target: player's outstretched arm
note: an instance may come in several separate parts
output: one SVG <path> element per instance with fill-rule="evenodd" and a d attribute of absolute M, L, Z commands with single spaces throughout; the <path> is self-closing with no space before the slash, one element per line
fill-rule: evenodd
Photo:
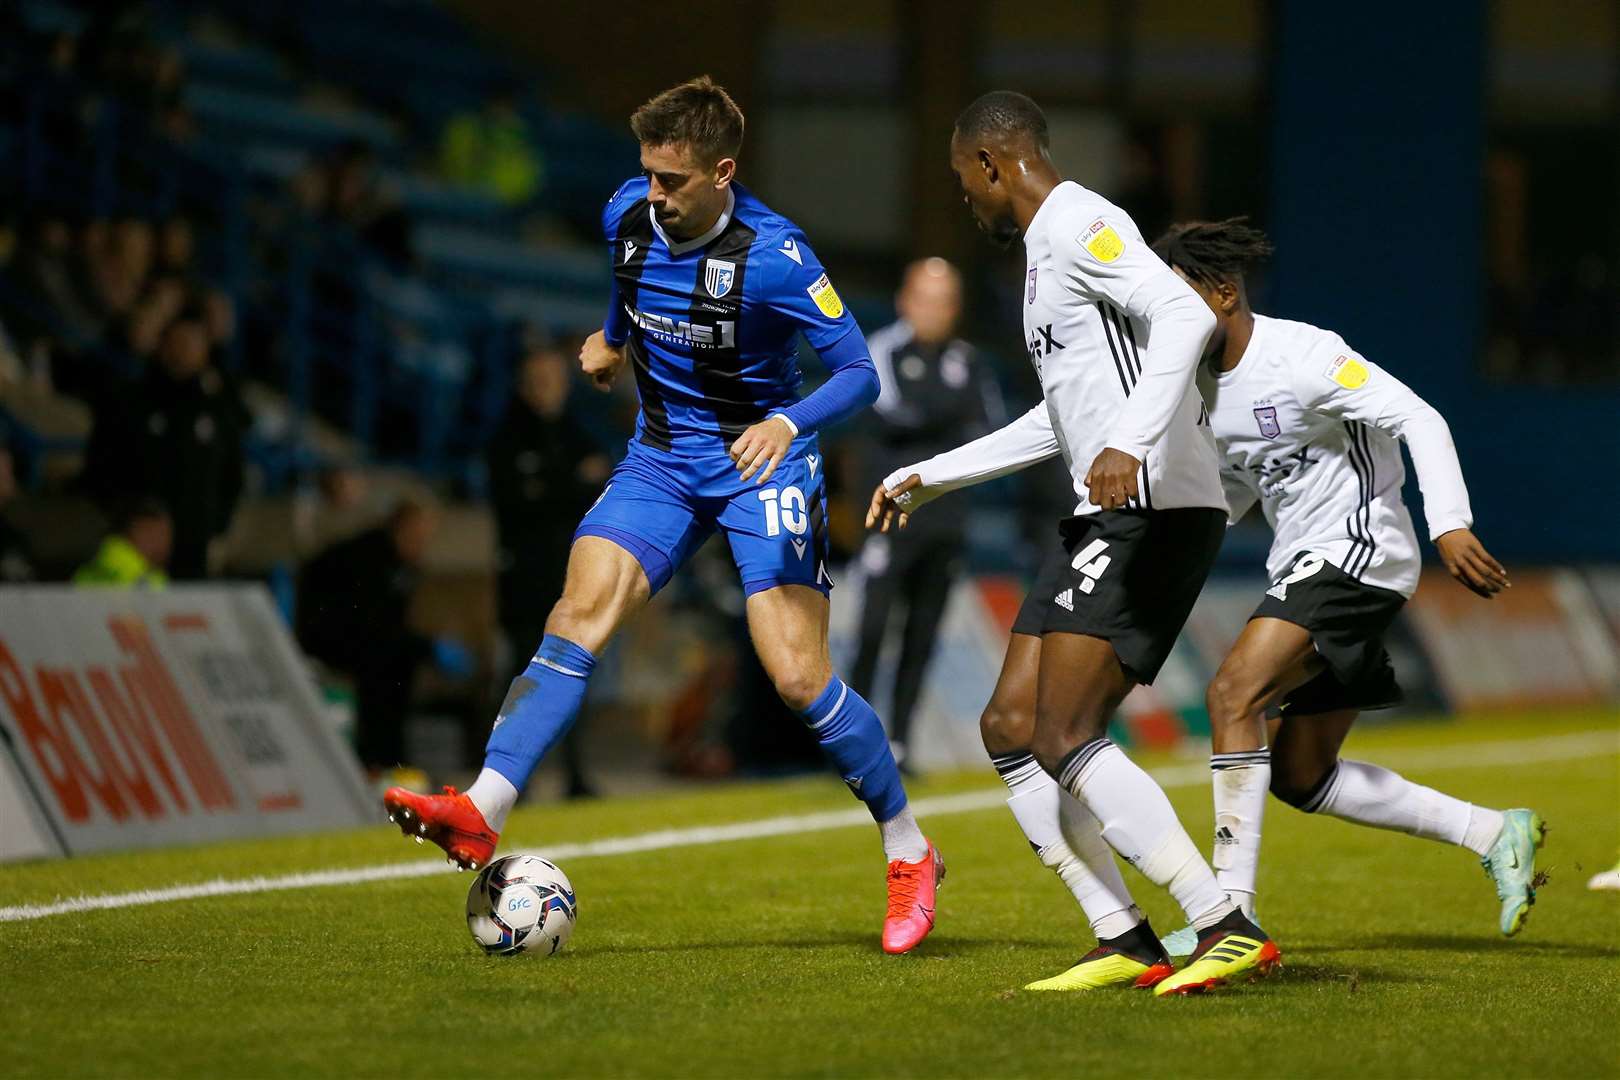
<path fill-rule="evenodd" d="M 1505 570 L 1473 534 L 1471 505 L 1449 425 L 1438 411 L 1388 371 L 1352 352 L 1347 345 L 1342 350 L 1320 350 L 1294 370 L 1296 396 L 1304 406 L 1332 417 L 1375 427 L 1406 442 L 1417 474 L 1430 535 L 1451 575 L 1467 588 L 1487 598 L 1511 585 Z"/>
<path fill-rule="evenodd" d="M 1057 455 L 1060 450 L 1044 401 L 1002 428 L 966 444 L 891 473 L 875 490 L 866 525 L 886 530 L 893 522 L 902 527 L 911 513 L 949 491 L 996 479 Z"/>

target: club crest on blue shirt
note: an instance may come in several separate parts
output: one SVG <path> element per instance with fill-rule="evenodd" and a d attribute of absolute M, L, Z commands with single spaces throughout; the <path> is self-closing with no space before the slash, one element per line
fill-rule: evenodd
<path fill-rule="evenodd" d="M 1263 406 L 1252 409 L 1257 422 L 1259 431 L 1262 436 L 1268 439 L 1276 439 L 1280 434 L 1280 426 L 1277 415 L 1277 409 L 1273 406 Z"/>
<path fill-rule="evenodd" d="M 1037 269 L 1032 267 L 1028 270 L 1027 279 L 1027 303 L 1033 304 L 1036 298 L 1037 280 Z"/>
<path fill-rule="evenodd" d="M 734 262 L 709 258 L 705 265 L 705 286 L 710 295 L 715 298 L 723 297 L 731 291 L 734 282 L 736 267 Z"/>

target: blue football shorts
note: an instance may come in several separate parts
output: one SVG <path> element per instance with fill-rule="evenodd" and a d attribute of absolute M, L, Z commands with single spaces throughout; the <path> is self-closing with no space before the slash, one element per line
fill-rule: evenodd
<path fill-rule="evenodd" d="M 655 595 L 705 540 L 718 531 L 726 537 L 746 595 L 787 584 L 806 585 L 827 594 L 833 584 L 826 568 L 828 542 L 824 463 L 814 434 L 794 441 L 787 456 L 768 482 L 756 484 L 757 474 L 745 482 L 725 450 L 700 453 L 656 450 L 634 439 L 595 505 L 585 515 L 574 535 L 602 537 L 625 549 L 639 561 Z"/>

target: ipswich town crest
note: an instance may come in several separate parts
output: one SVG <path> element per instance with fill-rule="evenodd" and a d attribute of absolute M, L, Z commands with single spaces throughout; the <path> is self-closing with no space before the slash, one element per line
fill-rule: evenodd
<path fill-rule="evenodd" d="M 734 282 L 736 267 L 734 262 L 710 258 L 705 264 L 705 287 L 713 298 L 723 297 L 731 291 Z"/>
<path fill-rule="evenodd" d="M 1253 413 L 1257 421 L 1259 431 L 1262 436 L 1268 439 L 1276 439 L 1280 433 L 1280 426 L 1278 421 L 1276 408 L 1272 406 L 1263 406 L 1253 408 Z"/>

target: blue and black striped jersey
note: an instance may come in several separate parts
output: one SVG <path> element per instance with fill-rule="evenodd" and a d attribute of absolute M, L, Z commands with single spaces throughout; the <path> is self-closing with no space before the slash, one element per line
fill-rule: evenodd
<path fill-rule="evenodd" d="M 801 331 L 820 354 L 861 332 L 798 228 L 738 184 L 731 184 L 727 210 L 707 234 L 682 242 L 666 235 L 654 219 L 645 177 L 621 185 L 604 210 L 604 233 L 613 256 L 613 301 L 604 329 L 609 344 L 625 346 L 635 374 L 641 407 L 636 436 L 643 443 L 664 450 L 723 450 L 749 426 L 796 403 L 801 379 L 796 338 Z"/>

